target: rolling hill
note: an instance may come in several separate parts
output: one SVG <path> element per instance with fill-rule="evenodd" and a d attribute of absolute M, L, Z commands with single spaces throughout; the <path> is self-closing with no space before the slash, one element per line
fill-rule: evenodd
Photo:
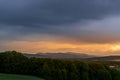
<path fill-rule="evenodd" d="M 87 58 L 87 60 L 100 61 L 120 61 L 120 56 L 104 56 L 102 57 L 97 57 Z"/>
<path fill-rule="evenodd" d="M 66 53 L 44 53 L 30 54 L 24 54 L 25 56 L 30 57 L 43 58 L 48 58 L 61 59 L 67 58 L 68 59 L 79 59 L 88 58 L 95 57 L 95 56 L 81 53 L 76 53 L 68 52 Z"/>
<path fill-rule="evenodd" d="M 29 57 L 43 58 L 47 58 L 60 59 L 76 59 L 85 60 L 98 61 L 120 61 L 120 56 L 103 56 L 97 57 L 99 56 L 90 55 L 82 53 L 76 53 L 68 52 L 66 53 L 44 53 L 30 54 L 24 54 L 25 56 L 31 58 Z"/>

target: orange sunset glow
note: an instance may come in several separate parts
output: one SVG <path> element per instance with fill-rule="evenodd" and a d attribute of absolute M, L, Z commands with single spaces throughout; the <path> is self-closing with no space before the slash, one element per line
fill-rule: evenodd
<path fill-rule="evenodd" d="M 23 52 L 31 53 L 44 52 L 56 52 L 54 53 L 61 52 L 69 52 L 82 53 L 86 53 L 96 55 L 117 55 L 117 54 L 120 50 L 120 43 L 103 44 L 91 44 L 85 43 L 87 44 L 83 43 L 79 44 L 67 43 L 51 42 L 47 42 L 43 41 L 39 42 L 32 42 L 23 41 L 19 41 L 15 42 L 7 43 L 6 42 L 5 47 L 9 48 L 5 50 L 15 50 Z"/>

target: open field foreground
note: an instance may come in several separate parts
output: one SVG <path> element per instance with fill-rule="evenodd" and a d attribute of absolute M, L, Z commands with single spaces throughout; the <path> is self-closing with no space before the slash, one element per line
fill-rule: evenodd
<path fill-rule="evenodd" d="M 44 80 L 36 77 L 28 76 L 19 75 L 7 74 L 0 74 L 0 80 Z"/>

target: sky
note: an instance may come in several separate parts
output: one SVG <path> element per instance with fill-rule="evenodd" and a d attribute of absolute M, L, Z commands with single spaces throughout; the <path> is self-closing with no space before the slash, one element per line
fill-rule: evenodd
<path fill-rule="evenodd" d="M 85 53 L 95 55 L 120 55 L 120 4 L 120 0 L 0 0 L 0 51 L 16 50 L 17 51 L 29 53 L 48 52 L 66 52 Z"/>

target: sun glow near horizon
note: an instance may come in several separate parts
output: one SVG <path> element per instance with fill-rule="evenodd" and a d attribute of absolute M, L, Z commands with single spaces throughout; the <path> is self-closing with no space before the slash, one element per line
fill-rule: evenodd
<path fill-rule="evenodd" d="M 110 48 L 114 51 L 120 51 L 120 45 L 115 45 Z"/>
<path fill-rule="evenodd" d="M 15 41 L 17 42 L 13 42 L 4 44 L 5 47 L 7 47 L 7 50 L 15 50 L 23 52 L 35 53 L 42 52 L 71 52 L 82 53 L 86 53 L 94 55 L 113 55 L 117 53 L 117 55 L 120 51 L 120 45 L 119 45 L 120 43 L 116 43 L 104 44 L 97 44 L 81 43 L 82 44 L 78 43 L 80 44 L 68 43 L 64 43 L 54 42 L 50 41 L 52 42 L 46 41 L 31 42 L 25 41 Z"/>

